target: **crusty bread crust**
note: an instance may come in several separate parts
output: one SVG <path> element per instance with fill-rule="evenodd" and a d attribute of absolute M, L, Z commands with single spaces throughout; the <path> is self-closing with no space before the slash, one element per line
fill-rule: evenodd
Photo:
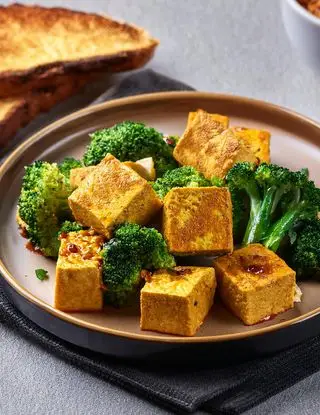
<path fill-rule="evenodd" d="M 111 72 L 115 72 L 138 68 L 144 65 L 152 57 L 158 42 L 150 37 L 144 30 L 126 23 L 121 23 L 100 15 L 80 12 L 59 8 L 49 8 L 15 4 L 0 8 L 0 97 L 8 97 L 32 89 L 45 86 L 50 83 L 52 78 L 66 74 L 85 73 L 92 71 L 107 70 Z"/>
<path fill-rule="evenodd" d="M 93 75 L 69 76 L 64 76 L 64 82 L 52 85 L 45 88 L 38 89 L 21 96 L 11 97 L 13 98 L 0 99 L 0 149 L 5 146 L 16 133 L 21 128 L 27 124 L 41 112 L 49 111 L 54 105 L 66 99 L 80 90 L 82 86 L 83 86 L 93 78 Z"/>

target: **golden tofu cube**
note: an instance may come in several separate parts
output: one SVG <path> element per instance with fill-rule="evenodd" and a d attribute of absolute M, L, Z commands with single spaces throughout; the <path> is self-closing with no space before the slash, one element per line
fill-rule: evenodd
<path fill-rule="evenodd" d="M 251 325 L 261 322 L 293 307 L 294 306 L 295 284 L 295 272 L 279 257 L 272 251 L 259 244 L 251 244 L 246 247 L 236 250 L 231 255 L 220 257 L 214 262 L 220 295 L 223 301 L 230 310 L 247 325 Z"/>
<path fill-rule="evenodd" d="M 185 336 L 193 336 L 202 324 L 212 305 L 216 287 L 216 282 L 214 269 L 209 267 L 177 267 L 170 271 L 166 270 L 160 270 L 156 271 L 142 289 L 140 299 L 141 313 L 140 326 L 142 330 L 148 330 Z"/>
<path fill-rule="evenodd" d="M 169 251 L 176 255 L 212 255 L 232 252 L 233 248 L 232 223 L 232 206 L 230 194 L 228 189 L 224 187 L 201 187 L 197 188 L 173 188 L 166 196 L 164 200 L 163 219 L 163 232 Z"/>
<path fill-rule="evenodd" d="M 256 163 L 259 162 L 251 147 L 246 141 L 239 138 L 232 129 L 228 129 L 212 138 L 198 154 L 198 169 L 205 177 L 209 179 L 215 176 L 220 178 L 224 178 L 233 165 L 239 162 L 244 162 L 244 161 Z"/>
<path fill-rule="evenodd" d="M 72 188 L 77 188 L 88 175 L 89 174 L 94 170 L 96 166 L 89 166 L 87 167 L 82 167 L 71 169 L 70 174 L 70 184 Z"/>
<path fill-rule="evenodd" d="M 219 134 L 228 126 L 228 118 L 218 114 L 210 114 L 203 110 L 199 110 L 193 115 L 189 115 L 188 124 L 184 133 L 178 142 L 174 150 L 173 154 L 176 160 L 181 164 L 191 166 L 197 168 L 199 160 L 199 152 L 207 143 L 210 139 Z"/>
<path fill-rule="evenodd" d="M 255 129 L 246 128 L 242 127 L 234 127 L 231 129 L 235 132 L 236 136 L 243 140 L 247 144 L 251 147 L 252 151 L 257 158 L 259 163 L 262 162 L 270 163 L 270 133 L 267 131 Z"/>
<path fill-rule="evenodd" d="M 118 224 L 126 222 L 131 222 L 143 225 L 148 223 L 152 216 L 161 208 L 162 203 L 149 183 L 133 170 L 119 161 L 111 155 L 107 155 L 82 182 L 78 188 L 73 192 L 69 198 L 69 205 L 76 220 L 80 223 L 85 226 L 91 227 L 99 233 L 109 238 L 111 237 L 113 228 Z"/>
<path fill-rule="evenodd" d="M 228 128 L 229 126 L 229 118 L 226 116 L 218 114 L 213 114 L 209 113 L 210 117 L 215 121 L 221 124 L 223 130 Z M 198 110 L 193 112 L 189 112 L 187 122 L 187 126 L 191 126 L 190 125 L 194 120 L 198 113 L 198 112 L 205 111 L 200 109 Z"/>
<path fill-rule="evenodd" d="M 103 298 L 101 268 L 100 263 L 101 259 L 99 252 L 103 243 L 103 237 L 99 235 L 95 235 L 93 231 L 84 231 L 72 232 L 60 236 L 61 242 L 56 270 L 54 298 L 54 307 L 60 310 L 72 312 L 77 311 L 90 311 L 101 310 L 103 306 Z"/>

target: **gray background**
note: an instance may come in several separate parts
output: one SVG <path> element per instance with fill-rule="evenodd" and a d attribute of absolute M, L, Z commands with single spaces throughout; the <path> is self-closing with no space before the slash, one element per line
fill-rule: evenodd
<path fill-rule="evenodd" d="M 313 118 L 319 118 L 320 99 L 319 94 L 320 68 L 318 73 L 314 72 L 292 53 L 282 25 L 279 0 L 117 0 L 102 1 L 68 0 L 62 1 L 38 1 L 45 5 L 58 5 L 90 11 L 102 11 L 117 18 L 124 19 L 146 28 L 162 42 L 155 57 L 149 66 L 158 71 L 186 82 L 200 90 L 225 92 L 259 98 L 292 108 Z M 166 412 L 120 389 L 68 365 L 22 338 L 4 326 L 0 326 L 0 415 L 33 414 L 161 414 Z M 320 414 L 320 405 L 318 394 L 320 387 L 320 374 L 316 374 L 252 410 L 246 414 Z"/>

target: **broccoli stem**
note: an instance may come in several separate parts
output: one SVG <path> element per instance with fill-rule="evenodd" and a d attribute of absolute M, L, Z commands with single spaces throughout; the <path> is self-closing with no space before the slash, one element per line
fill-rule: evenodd
<path fill-rule="evenodd" d="M 247 234 L 246 244 L 257 242 L 263 238 L 270 226 L 271 220 L 271 213 L 273 206 L 273 204 L 277 191 L 276 187 L 270 187 L 266 192 L 265 196 L 263 200 L 260 204 L 257 214 L 254 214 L 254 218 L 252 224 L 251 223 Z"/>
<path fill-rule="evenodd" d="M 294 208 L 285 213 L 274 225 L 271 229 L 269 234 L 263 243 L 267 248 L 275 252 L 278 250 L 281 242 L 284 237 L 292 227 L 295 222 L 300 218 L 302 219 L 303 213 L 303 209 L 305 204 L 302 202 Z"/>
<path fill-rule="evenodd" d="M 258 217 L 260 209 L 261 209 L 261 200 L 259 190 L 255 182 L 249 182 L 245 189 L 249 196 L 250 200 L 250 215 L 243 241 L 243 244 L 246 245 L 250 243 L 252 243 L 252 239 L 254 235 L 254 225 L 257 217 Z"/>

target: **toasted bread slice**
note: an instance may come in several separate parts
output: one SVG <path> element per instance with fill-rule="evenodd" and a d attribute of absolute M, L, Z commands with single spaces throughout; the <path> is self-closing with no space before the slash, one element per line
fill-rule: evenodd
<path fill-rule="evenodd" d="M 83 73 L 100 70 L 106 70 L 114 72 L 138 68 L 145 64 L 151 58 L 158 43 L 155 39 L 151 38 L 144 30 L 126 23 L 121 23 L 100 15 L 73 11 L 61 8 L 46 8 L 33 5 L 29 6 L 14 4 L 6 7 L 0 7 L 0 97 L 6 97 L 46 85 L 46 81 L 59 75 L 78 72 Z"/>
<path fill-rule="evenodd" d="M 19 129 L 27 124 L 41 112 L 49 111 L 54 105 L 76 93 L 79 89 L 92 79 L 93 75 L 83 75 L 79 76 L 64 75 L 64 82 L 50 87 L 35 90 L 23 96 L 22 95 L 4 99 L 0 99 L 0 149 L 6 145 Z"/>

